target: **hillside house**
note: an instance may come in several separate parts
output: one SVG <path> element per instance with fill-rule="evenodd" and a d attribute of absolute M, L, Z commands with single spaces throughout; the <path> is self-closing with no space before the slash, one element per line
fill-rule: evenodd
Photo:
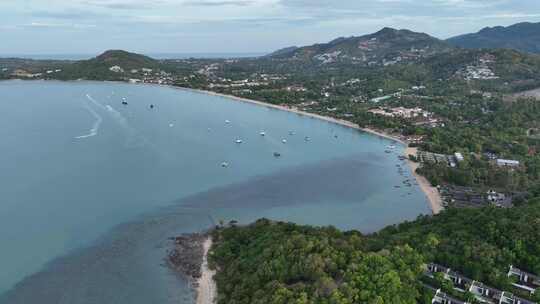
<path fill-rule="evenodd" d="M 539 291 L 540 285 L 540 276 L 530 273 L 524 271 L 510 264 L 509 268 L 508 277 L 515 277 L 517 280 L 517 282 L 512 284 L 516 287 L 532 294 Z"/>
<path fill-rule="evenodd" d="M 116 65 L 117 66 L 112 66 L 108 69 L 112 72 L 117 73 L 123 73 L 124 71 L 121 67 Z"/>
<path fill-rule="evenodd" d="M 450 296 L 438 289 L 435 294 L 435 295 L 432 300 L 432 304 L 468 304 L 468 302 L 465 302 L 454 298 Z"/>

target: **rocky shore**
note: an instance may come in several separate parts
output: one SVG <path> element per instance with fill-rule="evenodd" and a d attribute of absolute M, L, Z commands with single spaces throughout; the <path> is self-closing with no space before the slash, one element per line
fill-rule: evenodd
<path fill-rule="evenodd" d="M 197 288 L 198 282 L 202 275 L 201 269 L 205 252 L 204 251 L 204 242 L 209 236 L 205 234 L 195 233 L 193 234 L 184 234 L 180 236 L 172 238 L 174 242 L 174 248 L 169 251 L 167 259 L 171 267 L 188 278 L 193 286 L 193 288 Z"/>

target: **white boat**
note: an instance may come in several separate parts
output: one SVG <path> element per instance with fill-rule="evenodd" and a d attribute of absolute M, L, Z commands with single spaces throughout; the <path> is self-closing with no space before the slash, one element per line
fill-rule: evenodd
<path fill-rule="evenodd" d="M 386 147 L 389 149 L 394 149 L 397 147 L 394 145 L 390 145 Z"/>
<path fill-rule="evenodd" d="M 286 139 L 282 139 L 282 143 L 287 143 L 287 140 Z"/>
<path fill-rule="evenodd" d="M 220 165 L 225 168 L 229 166 L 229 163 L 228 162 L 224 162 Z"/>
<path fill-rule="evenodd" d="M 295 132 L 293 131 L 289 131 L 289 135 L 292 135 L 290 136 L 295 135 Z"/>
<path fill-rule="evenodd" d="M 241 144 L 243 141 L 240 139 L 236 139 L 236 141 L 234 141 L 238 144 Z"/>
<path fill-rule="evenodd" d="M 227 124 L 230 124 L 232 122 L 229 120 L 225 120 L 226 125 Z"/>
<path fill-rule="evenodd" d="M 171 123 L 170 122 L 169 127 L 173 128 L 171 127 L 174 127 L 174 125 L 175 124 Z"/>
<path fill-rule="evenodd" d="M 261 136 L 265 136 L 267 134 L 263 131 L 261 131 L 260 134 Z"/>

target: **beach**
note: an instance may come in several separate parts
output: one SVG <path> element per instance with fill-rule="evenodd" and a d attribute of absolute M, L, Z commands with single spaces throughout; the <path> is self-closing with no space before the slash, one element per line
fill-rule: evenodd
<path fill-rule="evenodd" d="M 355 129 L 397 142 L 405 146 L 405 149 L 404 153 L 408 160 L 408 163 L 413 175 L 417 181 L 421 189 L 425 195 L 428 201 L 433 214 L 439 214 L 444 208 L 442 203 L 442 199 L 437 188 L 432 186 L 430 182 L 423 176 L 416 173 L 416 169 L 421 165 L 408 159 L 408 155 L 416 155 L 417 151 L 417 148 L 408 147 L 408 143 L 401 139 L 386 133 L 368 128 L 363 128 L 352 122 L 344 120 L 321 115 L 308 112 L 284 106 L 271 104 L 263 102 L 215 92 L 186 88 L 179 88 L 181 89 L 230 99 L 284 111 L 291 112 L 296 114 L 314 118 L 340 125 Z"/>
<path fill-rule="evenodd" d="M 208 264 L 207 258 L 208 252 L 212 245 L 212 240 L 210 235 L 205 240 L 203 244 L 203 248 L 204 252 L 203 257 L 203 262 L 201 266 L 201 276 L 197 282 L 197 293 L 196 304 L 210 304 L 215 303 L 216 298 L 217 294 L 217 290 L 215 282 L 213 279 L 216 271 L 209 269 Z"/>
<path fill-rule="evenodd" d="M 409 159 L 409 155 L 417 156 L 417 148 L 413 147 L 407 147 L 404 152 L 411 170 L 420 187 L 425 194 L 428 200 L 431 209 L 433 214 L 437 214 L 441 212 L 444 208 L 442 203 L 442 199 L 439 192 L 437 188 L 432 186 L 430 182 L 423 176 L 419 175 L 416 171 L 420 164 Z"/>
<path fill-rule="evenodd" d="M 404 145 L 408 144 L 399 138 L 383 132 L 368 128 L 363 128 L 354 123 L 349 121 L 331 117 L 308 112 L 293 108 L 285 106 L 272 104 L 255 100 L 249 99 L 244 98 L 226 94 L 218 93 L 210 91 L 180 87 L 172 86 L 170 87 L 194 92 L 216 96 L 234 100 L 247 103 L 253 104 L 265 107 L 289 112 L 308 117 L 314 118 L 336 124 L 359 130 L 368 133 L 384 138 L 392 140 L 400 143 Z"/>

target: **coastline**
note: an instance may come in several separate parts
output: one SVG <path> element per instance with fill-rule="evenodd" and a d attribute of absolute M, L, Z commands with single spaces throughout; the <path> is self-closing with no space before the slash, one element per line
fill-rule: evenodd
<path fill-rule="evenodd" d="M 419 166 L 419 164 L 410 160 L 408 156 L 409 154 L 416 155 L 417 148 L 408 147 L 408 143 L 401 139 L 386 133 L 368 128 L 363 128 L 354 123 L 344 120 L 335 118 L 312 113 L 279 105 L 276 105 L 263 102 L 230 95 L 203 90 L 171 86 L 170 87 L 187 91 L 215 96 L 221 97 L 247 103 L 253 104 L 283 111 L 289 112 L 308 117 L 319 119 L 324 121 L 359 130 L 376 136 L 394 141 L 404 145 L 404 149 L 403 153 L 406 158 L 413 175 L 418 183 L 422 191 L 425 195 L 428 201 L 430 209 L 434 215 L 438 214 L 444 209 L 441 196 L 437 188 L 432 186 L 430 182 L 423 176 L 416 173 L 416 170 Z"/>
<path fill-rule="evenodd" d="M 363 128 L 356 124 L 345 120 L 322 115 L 308 112 L 302 110 L 290 108 L 285 106 L 277 105 L 255 100 L 240 97 L 211 91 L 181 87 L 169 85 L 169 87 L 182 90 L 214 96 L 221 97 L 233 100 L 265 107 L 279 110 L 289 112 L 308 117 L 313 118 L 362 131 L 376 136 L 394 141 L 407 146 L 407 143 L 401 139 L 386 133 L 368 128 Z"/>
<path fill-rule="evenodd" d="M 423 176 L 418 174 L 416 170 L 420 165 L 419 163 L 412 161 L 409 157 L 409 155 L 416 155 L 418 149 L 414 147 L 406 147 L 404 151 L 405 157 L 407 158 L 407 162 L 411 170 L 413 175 L 417 181 L 420 187 L 424 193 L 430 205 L 431 210 L 434 215 L 438 214 L 445 209 L 444 208 L 441 196 L 437 188 L 432 186 L 430 182 Z"/>
<path fill-rule="evenodd" d="M 293 113 L 307 117 L 313 118 L 343 126 L 358 130 L 402 144 L 405 148 L 404 155 L 407 159 L 410 168 L 421 189 L 424 193 L 428 201 L 433 214 L 439 214 L 444 208 L 442 204 L 442 199 L 437 189 L 430 184 L 425 177 L 417 174 L 415 170 L 419 167 L 419 164 L 411 161 L 408 157 L 409 154 L 416 155 L 416 148 L 412 148 L 408 147 L 408 143 L 400 138 L 391 135 L 384 132 L 368 128 L 363 128 L 356 124 L 345 120 L 308 112 L 288 107 L 245 98 L 206 90 L 170 85 L 148 83 L 134 84 L 132 85 L 146 85 L 162 87 L 168 87 L 174 89 L 203 94 L 220 97 L 236 101 L 252 104 L 269 108 Z M 130 84 L 129 82 L 121 81 L 102 81 L 105 82 L 116 82 L 126 84 Z M 51 81 L 70 82 L 77 82 L 81 80 L 68 81 L 53 80 Z"/>
<path fill-rule="evenodd" d="M 203 241 L 203 261 L 201 267 L 201 276 L 197 279 L 196 300 L 196 304 L 211 304 L 216 302 L 217 296 L 217 289 L 215 281 L 214 282 L 213 277 L 217 271 L 209 269 L 208 264 L 207 258 L 209 250 L 213 243 L 210 235 Z"/>

